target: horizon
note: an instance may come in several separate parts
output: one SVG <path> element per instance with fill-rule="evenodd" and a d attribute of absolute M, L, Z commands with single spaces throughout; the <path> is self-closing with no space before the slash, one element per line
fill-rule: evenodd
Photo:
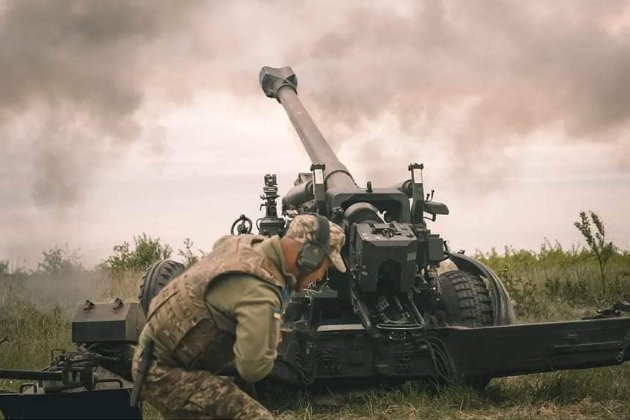
<path fill-rule="evenodd" d="M 298 93 L 307 110 L 361 187 L 370 179 L 377 188 L 407 179 L 407 165 L 413 161 L 425 163 L 425 190 L 435 189 L 435 200 L 446 203 L 452 212 L 429 226 L 447 240 L 453 250 L 484 251 L 509 245 L 522 249 L 537 249 L 546 237 L 567 247 L 582 242 L 574 223 L 580 211 L 594 211 L 602 217 L 610 240 L 627 250 L 630 243 L 630 103 L 630 2 L 587 3 L 535 1 L 507 6 L 469 2 L 360 2 L 328 3 L 256 2 L 204 3 L 136 2 L 113 7 L 106 1 L 30 2 L 0 1 L 0 93 L 0 129 L 3 163 L 0 167 L 0 257 L 32 266 L 40 260 L 42 251 L 67 243 L 70 249 L 80 248 L 87 265 L 111 253 L 112 247 L 145 232 L 172 245 L 189 236 L 197 247 L 207 250 L 241 213 L 257 218 L 264 173 L 277 173 L 280 195 L 288 190 L 298 172 L 307 171 L 311 164 L 280 104 L 264 96 L 257 82 L 261 66 L 292 66 L 299 80 Z"/>

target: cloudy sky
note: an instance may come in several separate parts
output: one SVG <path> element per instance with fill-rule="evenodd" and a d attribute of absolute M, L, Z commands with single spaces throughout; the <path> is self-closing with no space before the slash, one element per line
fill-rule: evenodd
<path fill-rule="evenodd" d="M 580 210 L 594 210 L 604 218 L 611 240 L 630 249 L 630 20 L 630 4 L 626 1 L 531 1 L 518 3 L 494 1 L 311 1 L 194 1 L 0 1 L 0 258 L 34 267 L 42 251 L 58 244 L 80 249 L 87 266 L 109 256 L 112 246 L 145 232 L 177 247 L 189 236 L 198 248 L 208 249 L 241 212 L 257 218 L 264 173 L 277 172 L 282 192 L 290 187 L 298 171 L 307 171 L 310 163 L 280 105 L 262 95 L 257 78 L 261 66 L 292 66 L 298 76 L 300 97 L 326 137 L 360 184 L 390 185 L 406 178 L 407 163 L 424 161 L 426 188 L 436 190 L 436 200 L 448 203 L 452 214 L 437 220 L 432 229 L 446 237 L 454 249 L 537 248 L 547 238 L 568 247 L 582 242 L 572 223 Z"/>

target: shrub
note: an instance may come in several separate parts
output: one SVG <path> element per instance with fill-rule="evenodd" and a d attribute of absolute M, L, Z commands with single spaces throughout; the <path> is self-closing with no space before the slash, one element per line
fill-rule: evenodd
<path fill-rule="evenodd" d="M 574 222 L 574 225 L 580 232 L 585 239 L 590 249 L 595 256 L 597 260 L 600 272 L 603 292 L 606 293 L 606 274 L 605 270 L 608 263 L 617 250 L 613 243 L 606 240 L 605 228 L 602 219 L 594 212 L 590 210 L 588 216 L 586 212 L 582 211 L 579 213 L 580 221 Z M 596 227 L 594 232 L 592 226 Z"/>
<path fill-rule="evenodd" d="M 103 267 L 110 270 L 114 273 L 121 273 L 126 271 L 139 272 L 144 270 L 150 265 L 156 261 L 170 257 L 172 253 L 172 248 L 167 244 L 160 243 L 160 238 L 152 238 L 145 233 L 134 238 L 134 246 L 133 250 L 128 242 L 113 247 L 114 254 L 107 258 L 102 264 Z"/>
<path fill-rule="evenodd" d="M 178 249 L 178 255 L 184 258 L 184 265 L 188 268 L 197 263 L 201 257 L 205 255 L 202 250 L 198 250 L 200 255 L 196 255 L 192 249 L 193 245 L 193 241 L 189 238 L 187 238 L 183 241 L 184 245 L 184 249 Z"/>
<path fill-rule="evenodd" d="M 67 244 L 63 248 L 58 246 L 54 247 L 42 252 L 43 260 L 38 265 L 37 272 L 42 274 L 49 275 L 56 278 L 70 275 L 83 270 L 84 269 L 80 261 L 81 256 L 78 249 L 71 252 Z"/>
<path fill-rule="evenodd" d="M 0 277 L 5 277 L 9 275 L 10 273 L 10 268 L 9 270 L 10 265 L 9 260 L 0 260 Z"/>

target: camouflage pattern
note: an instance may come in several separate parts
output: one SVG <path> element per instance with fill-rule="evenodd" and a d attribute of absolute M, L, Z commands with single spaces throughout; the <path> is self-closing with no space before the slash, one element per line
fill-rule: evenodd
<path fill-rule="evenodd" d="M 161 412 L 165 418 L 208 418 L 227 417 L 250 418 L 272 418 L 271 413 L 241 390 L 232 381 L 215 375 L 234 359 L 233 349 L 235 337 L 217 327 L 206 304 L 206 291 L 213 280 L 223 275 L 243 273 L 279 288 L 286 286 L 283 275 L 270 259 L 254 250 L 253 245 L 267 238 L 251 235 L 222 237 L 215 245 L 214 250 L 190 269 L 167 284 L 151 302 L 147 322 L 135 351 L 132 371 L 135 378 L 139 375 L 139 364 L 146 345 L 146 339 L 150 336 L 159 352 L 153 352 L 154 359 L 146 374 L 142 391 L 142 397 Z"/>
<path fill-rule="evenodd" d="M 192 418 L 203 419 L 226 418 L 273 418 L 272 414 L 263 406 L 240 389 L 230 380 L 222 378 L 204 370 L 189 370 L 178 367 L 169 366 L 159 363 L 152 363 L 147 373 L 145 383 L 142 390 L 143 398 L 160 411 L 164 418 Z M 143 351 L 138 348 L 134 356 L 134 367 L 138 366 L 139 359 Z"/>
<path fill-rule="evenodd" d="M 310 241 L 314 241 L 318 226 L 318 218 L 313 215 L 298 215 L 292 219 L 285 235 L 292 238 L 301 243 L 305 243 Z M 345 235 L 342 228 L 336 224 L 329 221 L 330 232 L 329 237 L 329 243 L 328 256 L 332 263 L 339 272 L 346 272 L 346 268 L 340 253 L 345 241 Z"/>
<path fill-rule="evenodd" d="M 167 350 L 163 362 L 187 368 L 202 369 L 216 372 L 217 351 L 231 348 L 235 338 L 217 328 L 205 303 L 205 294 L 212 280 L 222 275 L 234 273 L 245 273 L 281 288 L 285 285 L 283 277 L 271 262 L 252 248 L 253 244 L 261 241 L 266 238 L 252 235 L 241 235 L 221 239 L 210 254 L 206 256 L 198 263 L 164 287 L 150 304 L 147 326 L 151 329 L 156 346 Z"/>

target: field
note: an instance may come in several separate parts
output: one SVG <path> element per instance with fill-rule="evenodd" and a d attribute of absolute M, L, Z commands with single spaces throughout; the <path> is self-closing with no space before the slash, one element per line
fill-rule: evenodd
<path fill-rule="evenodd" d="M 562 372 L 496 379 L 483 391 L 478 392 L 470 388 L 449 388 L 435 392 L 425 389 L 422 384 L 410 383 L 394 389 L 356 389 L 334 394 L 322 393 L 315 395 L 280 395 L 272 405 L 277 415 L 282 418 L 418 418 L 423 417 L 458 418 L 630 418 L 630 364 L 622 367 Z M 69 320 L 75 305 L 87 299 L 102 300 L 118 296 L 135 298 L 140 274 L 135 270 L 85 269 L 68 254 L 58 253 L 62 257 L 58 264 L 41 264 L 37 271 L 9 270 L 7 265 L 0 273 L 0 340 L 6 336 L 7 340 L 0 345 L 0 367 L 8 369 L 39 369 L 47 365 L 53 348 L 71 348 Z M 603 280 L 595 255 L 589 250 L 580 248 L 564 249 L 559 245 L 546 242 L 538 251 L 506 249 L 477 255 L 503 278 L 515 303 L 518 322 L 576 319 L 619 300 L 630 299 L 630 252 L 615 250 L 606 266 Z M 0 389 L 17 390 L 18 383 L 0 379 Z M 156 418 L 156 412 L 147 407 L 145 415 Z"/>

